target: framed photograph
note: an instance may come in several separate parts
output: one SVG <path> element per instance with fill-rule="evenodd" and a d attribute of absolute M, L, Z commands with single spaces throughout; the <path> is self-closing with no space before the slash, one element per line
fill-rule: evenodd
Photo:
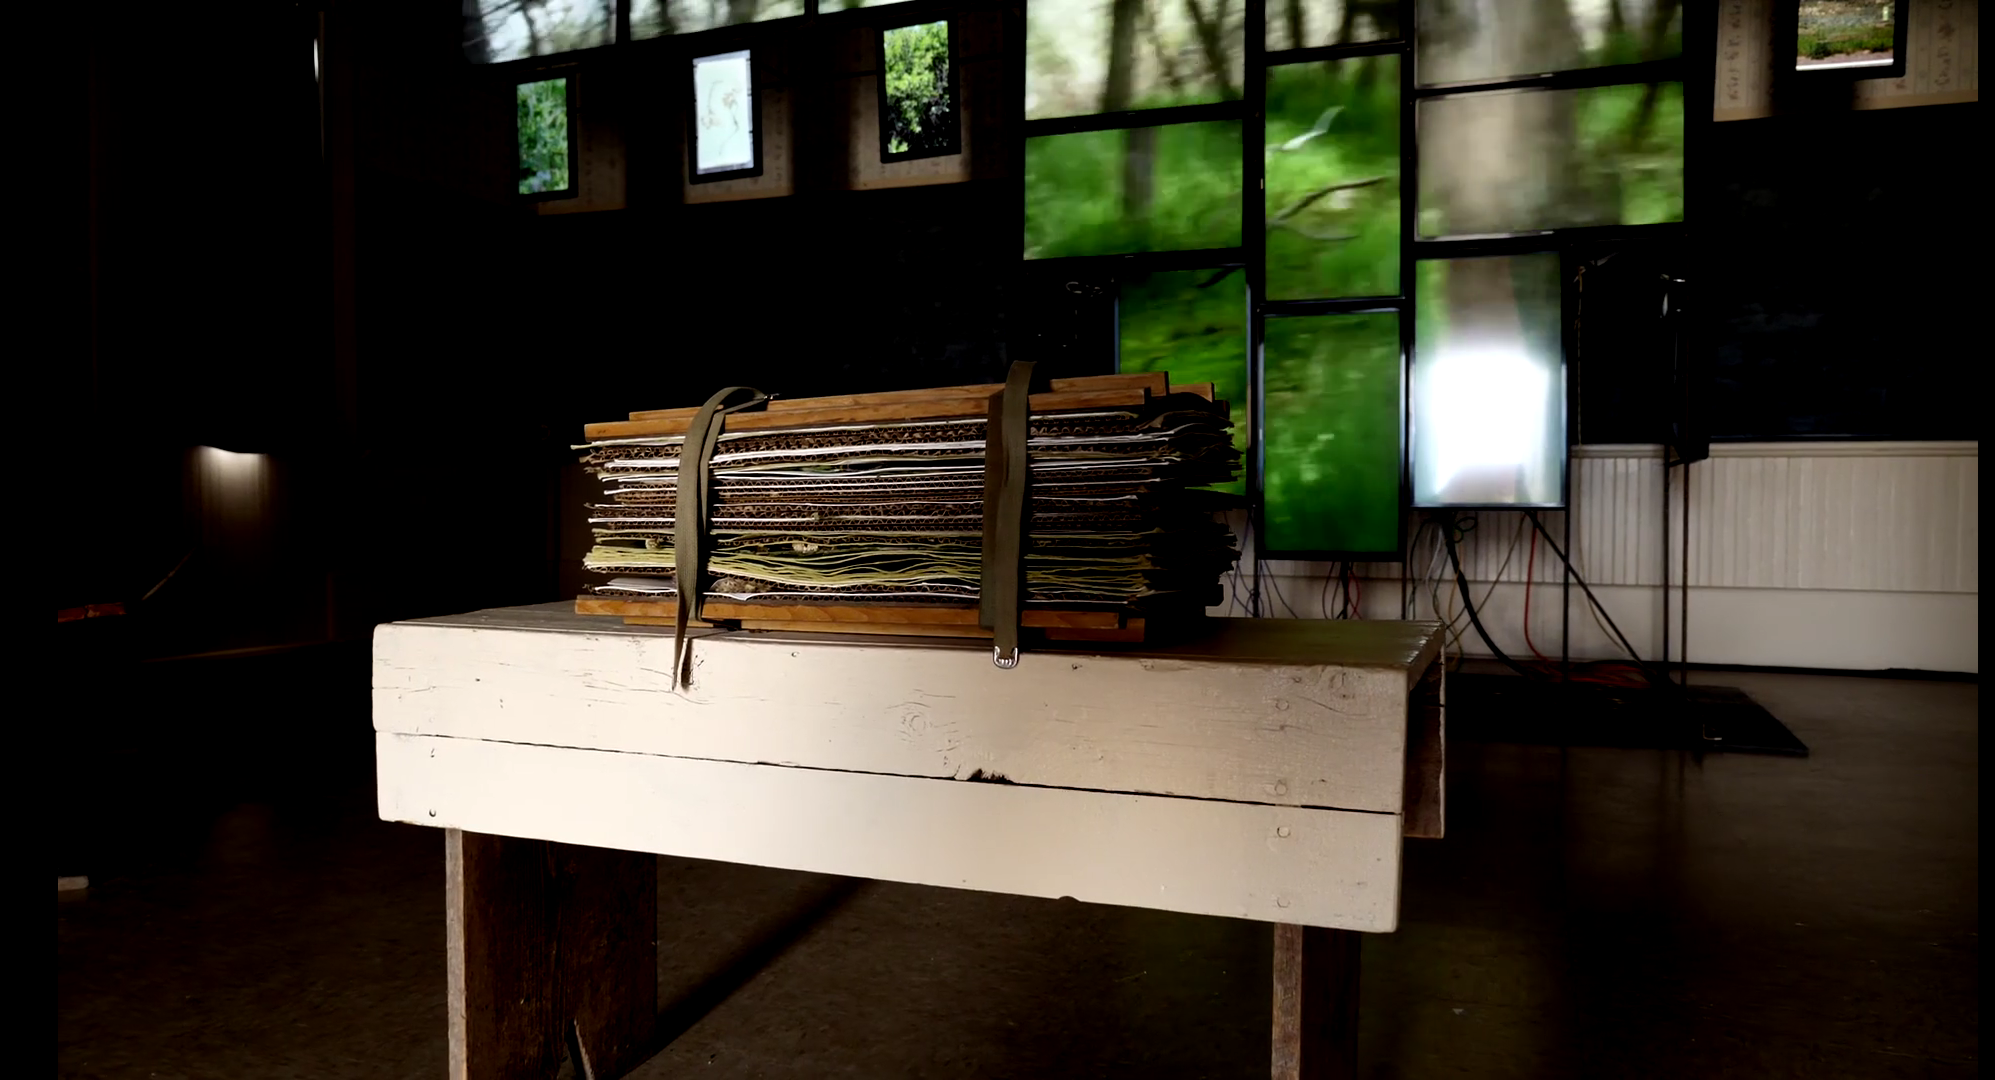
<path fill-rule="evenodd" d="M 1811 82 L 1819 80 L 1901 78 L 1906 74 L 1907 35 L 1906 0 L 1777 0 L 1782 6 L 1783 40 L 1792 44 L 1781 55 L 1780 65 L 1794 78 Z"/>
<path fill-rule="evenodd" d="M 516 176 L 518 197 L 529 202 L 570 198 L 577 194 L 577 166 L 573 117 L 574 79 L 573 75 L 524 81 L 516 83 Z"/>
<path fill-rule="evenodd" d="M 945 18 L 890 27 L 880 30 L 878 45 L 879 144 L 882 163 L 957 154 L 962 150 L 960 101 L 952 20 Z"/>
<path fill-rule="evenodd" d="M 743 49 L 692 58 L 692 93 L 688 132 L 690 180 L 695 184 L 759 176 L 763 171 L 761 134 L 755 97 L 751 50 Z"/>

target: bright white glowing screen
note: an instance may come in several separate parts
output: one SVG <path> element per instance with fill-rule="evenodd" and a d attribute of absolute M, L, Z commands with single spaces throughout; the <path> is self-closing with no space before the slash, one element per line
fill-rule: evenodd
<path fill-rule="evenodd" d="M 702 175 L 752 169 L 756 166 L 753 133 L 752 69 L 749 51 L 744 50 L 693 59 L 695 145 L 695 173 Z"/>

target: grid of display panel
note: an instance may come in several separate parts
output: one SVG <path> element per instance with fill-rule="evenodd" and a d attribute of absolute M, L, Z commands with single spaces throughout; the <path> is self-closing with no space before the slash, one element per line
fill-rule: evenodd
<path fill-rule="evenodd" d="M 1447 0 L 1027 0 L 1009 41 L 1021 68 L 1017 153 L 1022 261 L 1112 285 L 1120 297 L 1117 365 L 1214 382 L 1248 414 L 1241 435 L 1261 554 L 1389 558 L 1399 549 L 1407 509 L 1562 505 L 1565 491 L 1566 409 L 1561 252 L 1570 242 L 1658 235 L 1685 220 L 1685 15 L 1680 0 L 1491 0 L 1472 10 Z M 882 0 L 554 0 L 466 9 L 466 56 L 492 63 L 698 32 L 879 6 Z M 882 79 L 882 159 L 960 151 L 950 9 L 928 3 L 880 33 L 882 74 L 900 58 L 899 96 Z M 561 155 L 521 121 L 522 196 L 561 190 Z M 753 107 L 748 157 L 712 146 L 718 176 L 752 167 Z M 1222 308 L 1244 311 L 1245 328 L 1197 315 Z M 543 134 L 557 113 L 521 99 Z"/>

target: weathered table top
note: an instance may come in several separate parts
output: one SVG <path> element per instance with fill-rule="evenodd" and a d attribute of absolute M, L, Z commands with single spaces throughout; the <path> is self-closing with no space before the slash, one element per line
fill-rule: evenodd
<path fill-rule="evenodd" d="M 1439 835 L 1440 721 L 1436 623 L 1220 619 L 1199 640 L 1155 646 L 1076 645 L 1028 651 L 1015 671 L 993 667 L 987 642 L 696 630 L 690 686 L 672 685 L 672 631 L 576 614 L 564 603 L 382 625 L 374 642 L 374 704 L 383 818 L 506 835 L 859 876 L 1353 929 L 1390 930 L 1396 924 L 1401 834 Z"/>

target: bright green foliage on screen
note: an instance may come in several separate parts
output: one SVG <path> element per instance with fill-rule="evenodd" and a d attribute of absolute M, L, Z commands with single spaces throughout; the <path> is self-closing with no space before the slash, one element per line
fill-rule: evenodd
<path fill-rule="evenodd" d="M 1238 247 L 1240 243 L 1242 172 L 1241 126 L 1232 120 L 1038 137 L 1026 141 L 1025 256 L 1035 258 Z"/>
<path fill-rule="evenodd" d="M 1264 527 L 1268 549 L 1280 551 L 1389 552 L 1399 544 L 1401 396 L 1402 372 L 1398 316 L 1389 314 L 1267 319 L 1263 355 L 1265 418 Z"/>
<path fill-rule="evenodd" d="M 942 151 L 955 145 L 959 121 L 950 87 L 948 23 L 944 21 L 885 30 L 884 44 L 888 114 L 887 151 L 894 154 Z"/>
<path fill-rule="evenodd" d="M 518 84 L 516 88 L 519 150 L 518 193 L 525 194 L 563 191 L 570 187 L 570 157 L 566 78 Z"/>
<path fill-rule="evenodd" d="M 1120 372 L 1166 372 L 1173 384 L 1212 383 L 1217 397 L 1230 403 L 1234 425 L 1234 444 L 1244 452 L 1249 448 L 1250 436 L 1247 365 L 1248 353 L 1245 276 L 1242 271 L 1203 270 L 1158 273 L 1122 282 L 1118 307 Z M 1218 489 L 1244 495 L 1245 476 Z"/>
<path fill-rule="evenodd" d="M 1399 293 L 1400 196 L 1399 58 L 1380 56 L 1270 68 L 1267 74 L 1266 151 L 1267 289 L 1270 300 L 1392 295 Z"/>

